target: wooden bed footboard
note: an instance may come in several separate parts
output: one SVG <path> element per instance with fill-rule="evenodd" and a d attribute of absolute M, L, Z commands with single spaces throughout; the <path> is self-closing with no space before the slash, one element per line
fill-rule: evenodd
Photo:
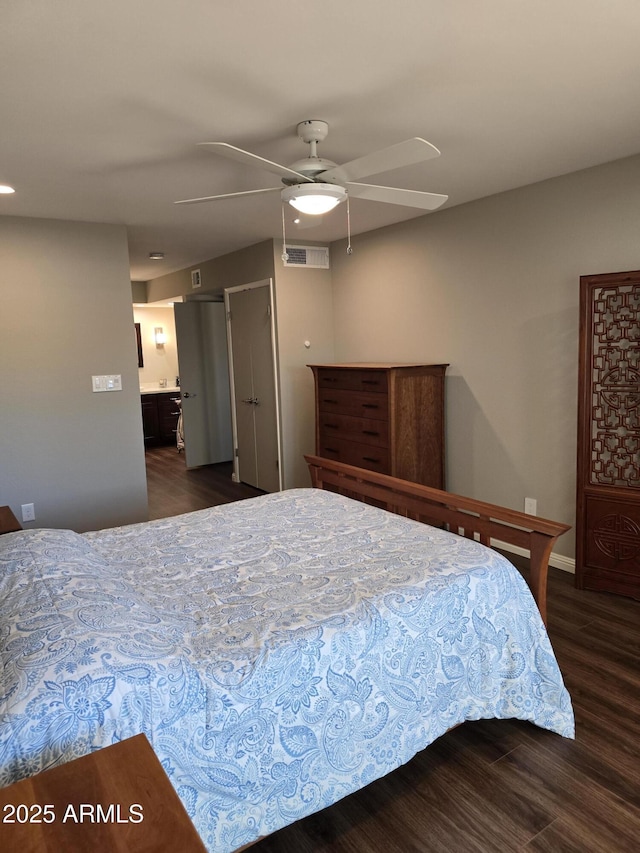
<path fill-rule="evenodd" d="M 530 566 L 530 586 L 543 619 L 546 625 L 546 606 L 548 562 L 554 544 L 558 537 L 570 529 L 568 525 L 447 492 L 319 457 L 304 456 L 309 466 L 313 488 L 328 489 L 358 500 L 374 502 L 394 513 L 435 526 L 444 526 L 450 531 L 487 545 L 504 543 L 516 546 L 529 552 Z"/>

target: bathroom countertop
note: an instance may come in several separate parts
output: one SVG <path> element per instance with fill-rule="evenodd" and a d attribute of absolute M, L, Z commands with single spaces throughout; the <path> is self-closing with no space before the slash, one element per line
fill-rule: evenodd
<path fill-rule="evenodd" d="M 147 394 L 166 393 L 180 393 L 180 387 L 175 385 L 164 387 L 155 384 L 153 385 L 146 385 L 140 387 L 140 394 L 143 395 Z"/>

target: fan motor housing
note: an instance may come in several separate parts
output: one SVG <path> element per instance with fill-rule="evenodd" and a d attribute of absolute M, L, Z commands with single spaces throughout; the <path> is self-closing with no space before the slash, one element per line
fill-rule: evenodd
<path fill-rule="evenodd" d="M 320 120 L 307 120 L 297 124 L 297 134 L 303 141 L 309 143 L 313 141 L 320 142 L 324 140 L 328 134 L 329 127 L 327 122 Z"/>
<path fill-rule="evenodd" d="M 314 180 L 325 171 L 335 168 L 337 164 L 330 160 L 319 157 L 309 157 L 298 160 L 288 167 Z M 295 178 L 282 178 L 282 182 L 286 185 L 293 185 L 298 183 Z"/>

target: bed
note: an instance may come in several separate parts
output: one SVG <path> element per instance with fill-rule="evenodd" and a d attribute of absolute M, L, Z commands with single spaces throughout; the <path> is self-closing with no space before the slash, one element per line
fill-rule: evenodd
<path fill-rule="evenodd" d="M 546 564 L 553 542 L 567 527 L 314 457 L 308 457 L 314 488 L 290 490 L 168 519 L 81 534 L 68 530 L 31 530 L 0 536 L 0 652 L 4 671 L 0 688 L 0 787 L 144 731 L 209 851 L 229 853 L 333 803 L 397 768 L 455 725 L 482 718 L 518 718 L 570 738 L 575 734 L 572 708 L 536 602 L 520 573 L 499 553 L 476 540 L 510 542 L 532 551 L 534 586 L 543 611 Z"/>

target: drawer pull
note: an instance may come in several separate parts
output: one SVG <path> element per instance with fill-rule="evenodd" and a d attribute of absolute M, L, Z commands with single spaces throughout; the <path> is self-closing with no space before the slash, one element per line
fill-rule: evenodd
<path fill-rule="evenodd" d="M 362 430 L 363 435 L 375 436 L 379 436 L 380 433 L 378 431 L 370 430 Z"/>
<path fill-rule="evenodd" d="M 329 452 L 338 454 L 339 452 L 337 449 L 329 447 L 326 447 L 324 448 L 325 452 Z"/>
<path fill-rule="evenodd" d="M 326 423 L 323 425 L 327 428 L 335 429 L 339 429 L 339 425 L 336 424 Z"/>
<path fill-rule="evenodd" d="M 324 398 L 323 401 L 324 403 L 331 404 L 337 404 L 338 402 L 337 400 L 333 399 Z"/>
<path fill-rule="evenodd" d="M 365 456 L 363 456 L 362 458 L 364 462 L 365 461 L 373 463 L 379 463 L 382 461 L 378 458 L 371 457 Z"/>
<path fill-rule="evenodd" d="M 179 415 L 180 413 L 179 409 L 178 411 L 171 412 L 170 414 L 173 415 Z"/>
<path fill-rule="evenodd" d="M 338 381 L 337 377 L 330 377 L 326 376 L 322 378 L 324 382 L 329 382 L 334 383 Z"/>
<path fill-rule="evenodd" d="M 368 409 L 378 409 L 380 405 L 376 404 L 363 404 L 362 407 Z"/>

